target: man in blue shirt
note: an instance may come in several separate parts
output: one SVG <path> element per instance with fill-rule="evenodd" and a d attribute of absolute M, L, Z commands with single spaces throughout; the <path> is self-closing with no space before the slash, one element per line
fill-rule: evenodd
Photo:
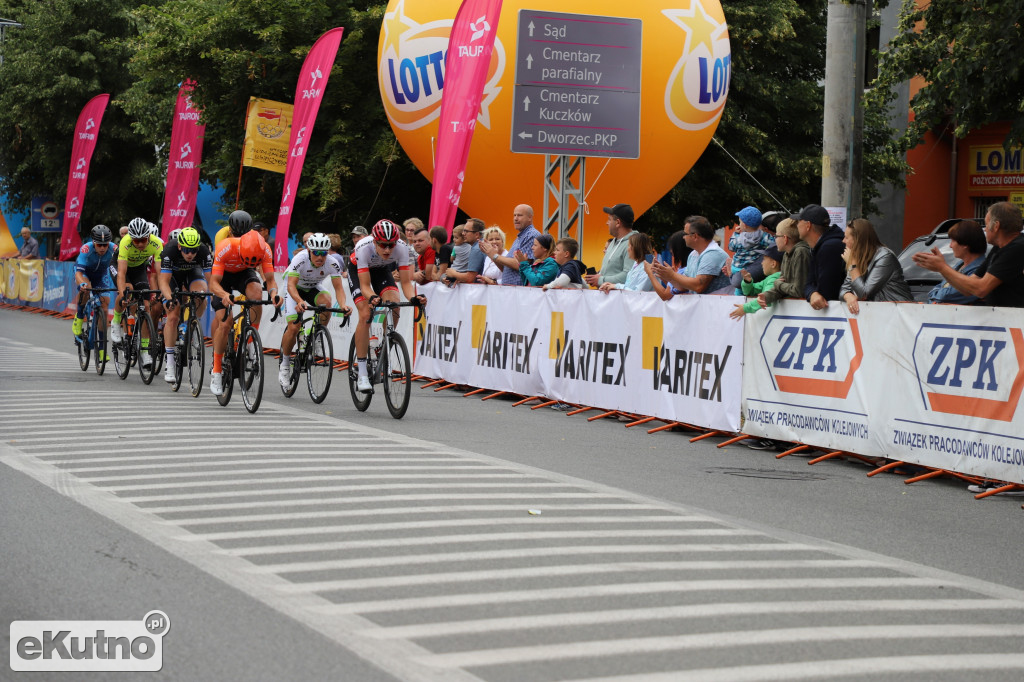
<path fill-rule="evenodd" d="M 528 254 L 532 254 L 534 241 L 541 234 L 533 225 L 534 210 L 528 205 L 522 204 L 515 207 L 513 217 L 513 222 L 518 234 L 513 243 L 509 248 L 508 253 L 513 255 L 517 250 Z M 519 262 L 509 256 L 502 256 L 500 251 L 493 245 L 481 242 L 480 247 L 481 251 L 502 269 L 501 280 L 501 285 L 519 285 L 521 281 L 519 271 Z"/>
<path fill-rule="evenodd" d="M 75 279 L 79 291 L 76 314 L 73 323 L 73 335 L 80 336 L 83 330 L 84 307 L 89 294 L 84 289 L 88 287 L 100 289 L 112 289 L 112 283 L 109 277 L 109 268 L 113 253 L 110 247 L 111 237 L 111 230 L 104 225 L 95 225 L 91 231 L 92 240 L 81 247 L 76 263 Z M 107 311 L 109 301 L 108 296 L 101 296 L 102 310 Z M 105 326 L 106 320 L 105 314 L 102 318 Z"/>

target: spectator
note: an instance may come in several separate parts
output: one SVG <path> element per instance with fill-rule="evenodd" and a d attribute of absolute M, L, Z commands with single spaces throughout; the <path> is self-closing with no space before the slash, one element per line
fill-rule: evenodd
<path fill-rule="evenodd" d="M 563 238 L 556 243 L 552 256 L 559 268 L 557 276 L 550 282 L 543 285 L 544 290 L 559 288 L 574 289 L 583 289 L 588 287 L 583 280 L 583 276 L 586 272 L 586 267 L 583 262 L 575 258 L 579 249 L 578 241 L 571 238 Z"/>
<path fill-rule="evenodd" d="M 780 275 L 771 289 L 767 289 L 757 296 L 760 307 L 766 307 L 783 298 L 804 298 L 804 291 L 811 259 L 811 250 L 809 245 L 800 238 L 796 221 L 787 217 L 776 226 L 776 245 L 783 256 Z"/>
<path fill-rule="evenodd" d="M 830 218 L 827 210 L 820 206 L 811 204 L 803 208 L 799 214 L 790 217 L 796 220 L 800 237 L 811 247 L 811 259 L 807 281 L 804 288 L 804 296 L 814 310 L 821 310 L 827 307 L 828 301 L 837 300 L 844 279 L 845 267 L 842 257 L 844 248 L 842 229 L 830 224 Z"/>
<path fill-rule="evenodd" d="M 950 246 L 954 255 L 960 262 L 952 269 L 967 276 L 973 275 L 983 263 L 987 247 L 984 229 L 974 220 L 964 220 L 954 225 L 949 231 Z M 964 294 L 950 285 L 946 280 L 930 290 L 928 303 L 972 305 L 979 300 L 976 296 Z"/>
<path fill-rule="evenodd" d="M 414 235 L 421 229 L 425 229 L 424 223 L 418 217 L 410 217 L 403 222 L 403 231 L 405 236 L 405 240 L 409 248 L 409 262 L 412 266 L 414 273 L 418 268 L 418 255 L 414 247 Z"/>
<path fill-rule="evenodd" d="M 989 305 L 1003 307 L 1024 307 L 1024 237 L 1021 233 L 1022 225 L 1021 209 L 1009 202 L 998 202 L 989 208 L 985 217 L 985 232 L 987 241 L 994 246 L 973 275 L 965 275 L 949 266 L 937 248 L 913 255 L 914 262 L 923 268 L 940 273 L 949 284 L 963 294 L 975 296 Z"/>
<path fill-rule="evenodd" d="M 850 313 L 856 316 L 859 312 L 859 301 L 910 301 L 913 297 L 904 277 L 902 268 L 896 255 L 881 243 L 871 222 L 865 219 L 855 219 L 848 224 L 843 241 L 846 246 L 841 258 L 847 265 L 847 276 L 841 287 L 841 299 L 846 303 Z"/>
<path fill-rule="evenodd" d="M 31 229 L 24 226 L 21 230 L 21 235 L 23 239 L 23 244 L 19 250 L 17 257 L 19 259 L 39 259 L 39 244 L 37 240 L 31 236 Z"/>
<path fill-rule="evenodd" d="M 519 266 L 518 270 L 521 279 L 520 284 L 527 286 L 541 286 L 554 280 L 558 273 L 558 265 L 550 255 L 552 248 L 553 238 L 548 234 L 540 234 L 534 240 L 532 251 L 533 261 L 529 261 L 527 256 L 522 250 L 513 251 L 513 258 L 517 261 Z"/>
<path fill-rule="evenodd" d="M 657 262 L 651 266 L 651 272 L 666 282 L 673 293 L 724 294 L 732 294 L 731 279 L 722 272 L 728 256 L 714 240 L 714 229 L 704 216 L 692 216 L 687 218 L 684 224 L 683 236 L 686 241 L 686 245 L 693 250 L 688 254 L 685 270 L 679 272 L 668 266 Z M 669 300 L 666 296 L 659 294 L 665 300 Z"/>
<path fill-rule="evenodd" d="M 684 230 L 678 231 L 669 237 L 666 243 L 666 248 L 671 258 L 671 270 L 678 274 L 685 274 L 685 266 L 690 250 L 686 242 L 686 231 L 689 227 L 684 225 Z M 664 281 L 657 276 L 655 268 L 662 263 L 658 258 L 651 262 L 645 262 L 643 266 L 651 284 L 651 289 L 663 300 L 669 300 L 672 296 L 684 293 L 683 290 L 675 288 L 670 282 Z"/>
<path fill-rule="evenodd" d="M 300 253 L 306 250 L 306 247 L 304 246 L 313 233 L 311 232 L 303 233 L 301 241 L 298 248 L 294 249 L 292 253 L 292 258 L 293 258 Z"/>
<path fill-rule="evenodd" d="M 744 296 L 751 296 L 758 295 L 772 288 L 781 275 L 780 268 L 783 255 L 777 246 L 773 245 L 767 249 L 757 251 L 761 261 L 765 278 L 759 282 L 754 282 L 752 275 L 745 270 L 741 271 L 741 289 Z M 756 298 L 741 304 L 737 304 L 729 316 L 734 319 L 739 320 L 745 315 L 755 313 L 762 309 L 761 303 Z"/>
<path fill-rule="evenodd" d="M 260 234 L 269 245 L 270 242 L 270 229 L 266 224 L 261 221 L 255 221 L 253 224 L 253 229 L 260 233 Z"/>
<path fill-rule="evenodd" d="M 745 276 L 740 273 L 746 271 L 753 281 L 759 281 L 761 273 L 758 252 L 765 250 L 772 245 L 772 239 L 770 234 L 761 229 L 762 219 L 762 214 L 756 207 L 748 206 L 735 214 L 740 220 L 739 228 L 734 232 L 728 246 L 733 253 L 731 272 L 731 282 L 735 288 L 735 293 L 741 293 L 741 286 Z"/>
<path fill-rule="evenodd" d="M 652 279 L 648 275 L 644 265 L 649 262 L 648 258 L 653 256 L 655 252 L 652 241 L 646 233 L 634 232 L 629 238 L 627 245 L 629 257 L 633 260 L 633 264 L 627 275 L 624 283 L 605 282 L 598 288 L 606 293 L 612 290 L 647 291 L 653 291 Z"/>
<path fill-rule="evenodd" d="M 446 279 L 452 282 L 471 283 L 476 283 L 477 277 L 482 271 L 486 257 L 480 247 L 480 238 L 485 226 L 482 220 L 472 217 L 463 227 L 462 235 L 467 248 L 466 265 L 461 268 L 457 267 L 458 257 L 454 260 L 453 265 L 446 270 Z"/>
<path fill-rule="evenodd" d="M 486 244 L 494 246 L 496 257 L 506 257 L 510 255 L 504 247 L 506 239 L 504 232 L 495 224 L 485 230 L 482 237 L 481 250 Z M 503 267 L 493 258 L 489 257 L 485 262 L 483 270 L 478 278 L 478 282 L 491 285 L 501 284 Z"/>
<path fill-rule="evenodd" d="M 445 272 L 451 263 L 452 257 L 452 244 L 448 243 L 448 233 L 446 228 L 442 226 L 435 226 L 430 229 L 429 233 L 432 247 L 435 252 L 435 268 L 433 274 L 434 281 L 439 281 L 444 278 Z"/>
<path fill-rule="evenodd" d="M 412 280 L 418 284 L 426 284 L 434 281 L 434 276 L 433 272 L 436 259 L 436 255 L 431 245 L 431 241 L 428 230 L 424 227 L 419 227 L 413 234 L 413 245 L 414 249 L 417 254 L 417 270 L 412 276 Z"/>
<path fill-rule="evenodd" d="M 585 280 L 591 287 L 598 287 L 606 282 L 617 283 L 623 283 L 632 265 L 628 252 L 628 237 L 636 232 L 633 228 L 634 218 L 634 212 L 629 204 L 617 204 L 612 207 L 604 207 L 603 211 L 608 215 L 607 222 L 611 239 L 606 246 L 601 267 L 598 273 L 586 276 Z"/>
<path fill-rule="evenodd" d="M 465 241 L 465 224 L 455 226 L 452 232 L 452 250 L 451 269 L 461 271 L 465 270 L 468 264 L 469 254 L 473 246 Z"/>
<path fill-rule="evenodd" d="M 327 235 L 331 245 L 328 250 L 328 260 L 337 263 L 342 273 L 347 272 L 347 266 L 345 259 L 347 254 L 343 247 L 341 236 L 338 234 Z"/>
<path fill-rule="evenodd" d="M 531 206 L 524 204 L 515 206 L 513 217 L 513 222 L 517 232 L 517 236 L 508 250 L 509 256 L 500 256 L 492 245 L 487 243 L 482 243 L 481 248 L 486 257 L 502 267 L 501 284 L 506 285 L 515 285 L 520 284 L 521 280 L 519 276 L 519 262 L 512 256 L 516 251 L 531 252 L 535 238 L 541 234 L 532 224 L 534 212 Z"/>
<path fill-rule="evenodd" d="M 368 236 L 368 231 L 364 226 L 358 225 L 352 229 L 350 234 L 352 242 L 353 249 L 358 242 L 365 237 Z"/>

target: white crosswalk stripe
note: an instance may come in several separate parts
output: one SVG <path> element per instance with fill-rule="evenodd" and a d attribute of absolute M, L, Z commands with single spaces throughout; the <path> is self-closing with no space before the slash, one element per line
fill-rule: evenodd
<path fill-rule="evenodd" d="M 624 682 L 821 679 L 915 672 L 983 671 L 986 679 L 1019 679 L 1024 673 L 1024 595 L 1012 590 L 824 543 L 791 540 L 683 508 L 583 481 L 270 403 L 253 418 L 219 408 L 212 401 L 125 385 L 118 391 L 76 388 L 74 399 L 19 385 L 15 391 L 0 387 L 0 413 L 12 416 L 0 425 L 0 461 L 65 493 L 250 594 L 411 680 L 617 680 Z M 145 400 L 147 413 L 167 416 L 152 426 L 130 420 L 116 429 L 94 427 L 98 400 L 106 414 L 125 414 Z M 39 434 L 38 425 L 58 410 L 67 432 Z M 789 663 L 756 663 L 763 647 L 784 652 Z M 39 351 L 38 362 L 75 362 Z M 183 444 L 178 423 L 200 436 Z M 19 348 L 20 363 L 36 350 Z M 852 643 L 864 656 L 850 657 Z"/>

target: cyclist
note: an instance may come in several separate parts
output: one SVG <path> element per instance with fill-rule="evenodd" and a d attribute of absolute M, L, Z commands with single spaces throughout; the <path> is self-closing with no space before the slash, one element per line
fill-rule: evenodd
<path fill-rule="evenodd" d="M 342 282 L 342 270 L 337 261 L 329 258 L 330 238 L 322 233 L 315 233 L 306 240 L 306 248 L 294 257 L 285 272 L 285 305 L 288 324 L 282 336 L 279 381 L 287 389 L 291 379 L 292 360 L 290 355 L 297 335 L 300 330 L 297 319 L 299 313 L 314 305 L 330 306 L 331 295 L 322 282 L 329 278 L 334 289 L 338 307 L 350 312 L 345 305 L 346 299 Z M 323 313 L 321 319 L 321 324 L 328 324 L 329 313 Z"/>
<path fill-rule="evenodd" d="M 262 292 L 261 279 L 255 268 L 260 268 L 273 304 L 278 307 L 281 303 L 281 298 L 278 294 L 271 250 L 259 233 L 251 230 L 252 218 L 243 211 L 235 211 L 228 220 L 237 213 L 244 214 L 237 219 L 242 223 L 248 221 L 248 230 L 240 237 L 231 237 L 224 240 L 216 251 L 209 281 L 210 290 L 214 295 L 211 306 L 215 313 L 221 310 L 225 311 L 223 315 L 215 315 L 212 325 L 213 341 L 213 366 L 211 376 L 211 392 L 218 396 L 223 394 L 223 379 L 222 364 L 228 337 L 233 321 L 230 311 L 232 303 L 231 291 L 242 292 L 250 300 L 260 299 Z M 252 312 L 252 325 L 258 329 L 262 311 L 261 307 L 255 307 Z"/>
<path fill-rule="evenodd" d="M 228 218 L 228 224 L 216 232 L 214 239 L 214 250 L 218 249 L 224 239 L 232 237 L 240 237 L 246 232 L 252 229 L 254 224 L 250 215 L 246 211 L 236 210 L 231 213 Z"/>
<path fill-rule="evenodd" d="M 165 379 L 169 384 L 175 381 L 175 343 L 180 317 L 180 310 L 172 294 L 177 291 L 206 292 L 213 263 L 209 248 L 202 244 L 199 232 L 192 226 L 177 231 L 176 242 L 169 243 L 162 252 L 159 282 L 163 305 L 167 311 L 166 323 L 163 330 L 166 359 Z M 196 307 L 196 315 L 201 317 L 205 308 L 205 299 L 201 298 Z"/>
<path fill-rule="evenodd" d="M 148 269 L 153 260 L 159 256 L 163 249 L 163 242 L 151 233 L 148 222 L 138 217 L 129 222 L 127 234 L 122 238 L 118 249 L 116 286 L 118 293 L 115 305 L 110 337 L 113 342 L 118 343 L 123 339 L 120 325 L 125 306 L 125 296 L 130 289 L 145 289 L 150 288 Z M 143 366 L 148 367 L 153 362 L 149 353 L 143 353 Z M 145 336 L 141 341 L 142 348 L 148 349 L 149 339 Z M 145 301 L 147 309 L 151 308 L 149 301 Z"/>
<path fill-rule="evenodd" d="M 98 224 L 91 229 L 91 241 L 82 246 L 76 262 L 75 278 L 79 292 L 76 313 L 73 323 L 73 335 L 81 336 L 83 329 L 84 308 L 89 294 L 83 290 L 87 287 L 96 288 L 111 288 L 112 284 L 109 275 L 109 268 L 112 257 L 111 240 L 111 231 L 106 225 Z M 104 313 L 101 317 L 102 328 L 97 330 L 97 334 L 104 334 L 107 320 L 106 314 L 109 304 L 109 298 L 103 294 L 100 300 Z"/>
<path fill-rule="evenodd" d="M 372 308 L 382 299 L 397 303 L 399 298 L 396 284 L 391 273 L 391 267 L 397 267 L 403 293 L 409 301 L 416 301 L 422 305 L 426 303 L 426 297 L 422 295 L 417 296 L 412 283 L 407 245 L 399 239 L 399 227 L 391 221 L 384 219 L 374 225 L 369 236 L 363 238 L 356 244 L 348 265 L 348 275 L 350 291 L 359 313 L 360 322 L 354 331 L 358 371 L 357 390 L 365 393 L 373 391 L 368 377 L 366 360 L 369 346 L 369 328 Z M 394 309 L 396 322 L 398 310 Z"/>

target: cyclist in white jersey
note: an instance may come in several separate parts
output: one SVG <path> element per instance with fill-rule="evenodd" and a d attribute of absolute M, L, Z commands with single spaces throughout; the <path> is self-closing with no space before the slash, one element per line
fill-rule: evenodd
<path fill-rule="evenodd" d="M 358 372 L 357 390 L 370 393 L 372 389 L 367 372 L 366 360 L 369 344 L 369 326 L 372 309 L 380 299 L 395 302 L 399 301 L 398 289 L 391 273 L 392 264 L 397 266 L 403 293 L 409 301 L 419 300 L 421 304 L 426 304 L 426 297 L 422 295 L 417 296 L 412 282 L 409 261 L 409 250 L 406 244 L 399 239 L 399 227 L 390 220 L 380 220 L 372 227 L 371 234 L 356 243 L 348 268 L 350 291 L 359 313 L 359 322 L 354 331 Z M 396 320 L 398 309 L 394 309 Z"/>
<path fill-rule="evenodd" d="M 291 380 L 292 363 L 291 352 L 300 329 L 298 314 L 315 305 L 330 306 L 331 296 L 324 284 L 325 280 L 330 279 L 338 303 L 337 307 L 349 312 L 342 282 L 342 270 L 338 262 L 329 257 L 330 240 L 324 233 L 314 233 L 306 240 L 306 248 L 295 255 L 284 274 L 286 286 L 285 303 L 288 324 L 283 334 L 281 342 L 281 361 L 279 373 L 279 380 L 282 386 L 287 388 Z M 321 324 L 327 324 L 330 313 L 322 313 Z"/>

